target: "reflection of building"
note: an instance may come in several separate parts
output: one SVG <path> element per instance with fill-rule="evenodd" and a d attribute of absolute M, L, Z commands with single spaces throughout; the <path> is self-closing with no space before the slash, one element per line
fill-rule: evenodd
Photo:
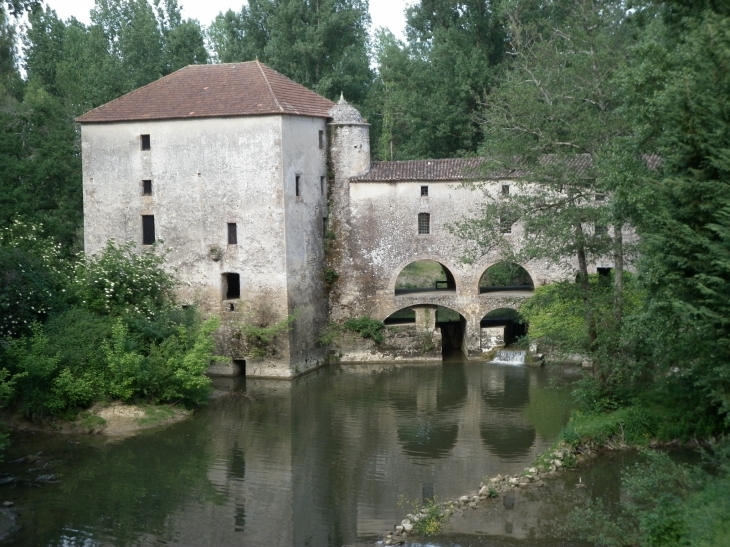
<path fill-rule="evenodd" d="M 252 360 L 245 364 L 249 376 L 291 377 L 320 365 L 325 352 L 315 342 L 326 321 L 367 315 L 383 320 L 402 308 L 413 308 L 419 326 L 444 332 L 443 343 L 470 353 L 481 353 L 481 318 L 496 308 L 515 308 L 531 291 L 481 291 L 480 280 L 487 267 L 500 260 L 495 251 L 470 266 L 461 261 L 465 243 L 447 229 L 485 197 L 458 184 L 482 178 L 479 159 L 446 159 L 397 162 L 370 162 L 369 124 L 343 99 L 335 104 L 257 62 L 187 67 L 81 116 L 86 252 L 100 252 L 108 239 L 135 242 L 141 250 L 161 240 L 170 249 L 166 260 L 182 281 L 181 299 L 198 302 L 229 320 L 242 312 L 279 318 L 296 313 L 296 320 L 276 359 Z M 411 262 L 426 259 L 441 263 L 447 273 L 445 282 L 431 293 L 395 294 L 397 274 Z M 527 278 L 537 285 L 566 278 L 568 273 L 540 261 L 523 264 Z M 496 198 L 509 192 L 510 181 L 494 179 L 486 184 L 487 193 Z M 437 323 L 436 310 L 455 310 L 457 320 Z M 503 235 L 519 243 L 520 225 L 506 226 Z M 239 351 L 230 343 L 229 353 Z"/>
<path fill-rule="evenodd" d="M 425 365 L 383 371 L 381 366 L 358 365 L 306 376 L 291 383 L 248 379 L 245 400 L 235 397 L 216 399 L 208 415 L 210 462 L 208 475 L 214 490 L 172 516 L 186 544 L 233 545 L 341 545 L 354 543 L 357 536 L 380 535 L 403 516 L 397 507 L 399 494 L 411 501 L 435 495 L 439 500 L 461 495 L 474 489 L 485 476 L 518 472 L 534 458 L 535 452 L 548 448 L 554 437 L 542 437 L 524 416 L 531 398 L 546 381 L 545 370 L 521 368 L 522 376 L 514 374 L 515 368 L 495 366 Z M 483 437 L 484 428 L 495 427 L 506 424 L 508 451 Z M 532 440 L 527 446 L 508 436 L 511 425 L 530 433 Z M 499 399 L 497 392 L 511 392 Z"/>

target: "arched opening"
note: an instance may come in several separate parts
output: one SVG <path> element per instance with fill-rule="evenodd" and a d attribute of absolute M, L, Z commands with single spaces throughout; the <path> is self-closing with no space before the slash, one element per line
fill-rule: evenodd
<path fill-rule="evenodd" d="M 454 277 L 450 271 L 441 263 L 431 260 L 419 260 L 411 263 L 404 267 L 401 271 L 395 283 L 395 295 L 420 292 L 451 291 L 455 291 L 456 287 Z"/>
<path fill-rule="evenodd" d="M 396 325 L 415 324 L 416 320 L 416 314 L 415 310 L 409 307 L 405 307 L 395 312 L 389 316 L 384 320 L 384 325 Z"/>
<path fill-rule="evenodd" d="M 466 329 L 467 323 L 465 318 L 459 313 L 452 309 L 441 306 L 437 306 L 435 317 L 435 326 L 441 331 L 442 339 L 442 355 L 445 360 L 459 360 L 468 354 L 466 339 Z"/>
<path fill-rule="evenodd" d="M 500 308 L 491 311 L 484 316 L 480 322 L 481 338 L 481 348 L 484 353 L 496 347 L 508 347 L 527 334 L 528 325 L 517 311 L 509 308 Z"/>
<path fill-rule="evenodd" d="M 515 263 L 507 262 L 499 262 L 491 266 L 484 271 L 479 282 L 479 294 L 497 291 L 530 291 L 534 290 L 534 283 L 531 277 L 525 268 Z"/>

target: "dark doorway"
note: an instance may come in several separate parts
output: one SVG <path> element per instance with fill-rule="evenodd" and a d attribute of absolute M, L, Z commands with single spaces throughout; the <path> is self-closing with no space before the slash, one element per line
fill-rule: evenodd
<path fill-rule="evenodd" d="M 238 273 L 224 273 L 222 276 L 222 291 L 225 300 L 238 299 L 240 298 L 240 277 Z"/>
<path fill-rule="evenodd" d="M 440 306 L 438 306 L 436 312 L 436 327 L 440 329 L 442 337 L 442 356 L 445 360 L 448 357 L 453 357 L 458 354 L 466 354 L 466 349 L 464 341 L 466 329 L 466 320 L 457 312 L 451 309 Z"/>

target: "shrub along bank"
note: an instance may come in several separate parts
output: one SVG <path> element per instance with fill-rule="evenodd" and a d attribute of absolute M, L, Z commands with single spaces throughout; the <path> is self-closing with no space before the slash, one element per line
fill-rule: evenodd
<path fill-rule="evenodd" d="M 53 417 L 73 419 L 79 411 L 97 402 L 117 400 L 150 404 L 161 403 L 179 403 L 189 406 L 205 403 L 210 391 L 210 380 L 203 374 L 214 357 L 213 331 L 218 327 L 217 319 L 203 320 L 195 307 L 183 308 L 176 303 L 173 291 L 175 279 L 162 268 L 163 259 L 157 250 L 138 254 L 131 245 L 118 245 L 112 241 L 96 256 L 80 256 L 75 260 L 64 259 L 55 245 L 37 235 L 38 229 L 19 223 L 3 231 L 0 241 L 0 292 L 0 399 L 5 406 L 13 405 L 35 421 Z"/>

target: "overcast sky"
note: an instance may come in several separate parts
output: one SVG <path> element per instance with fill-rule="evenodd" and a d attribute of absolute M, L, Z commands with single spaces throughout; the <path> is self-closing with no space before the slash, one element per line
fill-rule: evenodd
<path fill-rule="evenodd" d="M 372 29 L 380 27 L 388 27 L 397 38 L 404 39 L 403 33 L 405 24 L 404 9 L 414 0 L 369 0 L 372 23 Z M 178 4 L 182 6 L 183 17 L 197 19 L 205 26 L 209 25 L 218 13 L 232 9 L 237 12 L 243 4 L 242 0 L 178 0 Z M 60 18 L 64 20 L 72 16 L 84 23 L 89 23 L 89 13 L 94 4 L 94 0 L 44 0 L 44 4 L 54 9 Z"/>

